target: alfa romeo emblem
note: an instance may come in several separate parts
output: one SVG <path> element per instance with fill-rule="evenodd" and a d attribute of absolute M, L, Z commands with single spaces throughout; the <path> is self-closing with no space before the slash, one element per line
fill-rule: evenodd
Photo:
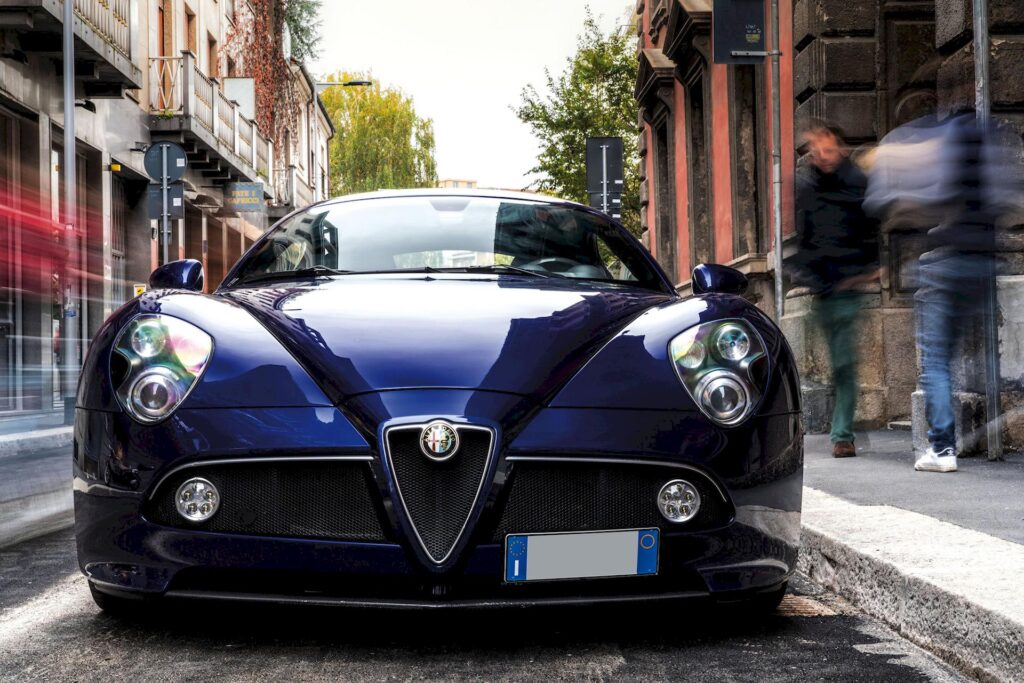
<path fill-rule="evenodd" d="M 459 445 L 458 435 L 454 428 L 444 422 L 437 421 L 429 424 L 421 431 L 420 446 L 423 453 L 429 458 L 436 461 L 445 461 L 454 455 Z"/>

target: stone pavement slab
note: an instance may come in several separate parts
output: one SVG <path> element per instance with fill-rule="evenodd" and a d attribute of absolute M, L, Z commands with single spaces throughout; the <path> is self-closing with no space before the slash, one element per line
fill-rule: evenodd
<path fill-rule="evenodd" d="M 1006 462 L 990 462 L 983 458 L 960 458 L 958 472 L 945 474 L 914 472 L 910 431 L 881 431 L 857 435 L 858 457 L 838 459 L 831 457 L 831 446 L 827 435 L 808 435 L 805 440 L 805 485 L 862 505 L 889 505 L 920 513 L 1010 541 L 1024 544 L 1024 454 L 1007 454 Z"/>
<path fill-rule="evenodd" d="M 934 652 L 970 674 L 986 680 L 1024 680 L 1024 592 L 1021 588 L 1021 577 L 1024 573 L 1024 545 L 889 505 L 862 505 L 810 488 L 805 488 L 800 566 L 813 580 L 839 593 L 870 614 L 882 620 L 909 639 Z"/>

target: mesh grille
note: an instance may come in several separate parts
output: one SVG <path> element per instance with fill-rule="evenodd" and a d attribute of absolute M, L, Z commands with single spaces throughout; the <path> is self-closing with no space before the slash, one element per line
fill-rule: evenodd
<path fill-rule="evenodd" d="M 502 543 L 506 534 L 580 531 L 656 527 L 669 531 L 692 531 L 714 527 L 726 523 L 731 517 L 731 507 L 723 502 L 717 492 L 704 476 L 692 471 L 653 465 L 603 463 L 530 462 L 520 461 L 514 464 L 510 482 L 510 492 L 493 540 Z M 662 486 L 671 479 L 685 479 L 697 488 L 701 497 L 701 508 L 696 518 L 685 524 L 673 524 L 666 521 L 657 509 L 656 498 Z"/>
<path fill-rule="evenodd" d="M 251 462 L 192 467 L 173 475 L 164 482 L 150 503 L 147 515 L 154 522 L 171 526 L 229 533 L 319 539 L 365 541 L 382 541 L 386 539 L 370 496 L 366 463 L 338 461 Z M 174 497 L 180 484 L 189 478 L 198 476 L 210 480 L 220 492 L 221 508 L 208 522 L 196 524 L 183 520 L 176 511 Z"/>
<path fill-rule="evenodd" d="M 443 462 L 436 462 L 426 457 L 419 448 L 420 428 L 391 430 L 387 437 L 392 469 L 409 519 L 418 533 L 427 552 L 434 561 L 441 561 L 457 542 L 477 496 L 487 464 L 491 438 L 489 430 L 458 428 L 460 447 L 454 456 Z"/>

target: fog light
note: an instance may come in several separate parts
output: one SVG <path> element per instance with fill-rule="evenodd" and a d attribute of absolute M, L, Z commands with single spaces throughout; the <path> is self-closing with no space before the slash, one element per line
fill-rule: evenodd
<path fill-rule="evenodd" d="M 700 495 L 696 488 L 688 482 L 683 480 L 673 480 L 666 483 L 659 492 L 657 501 L 660 512 L 668 521 L 675 523 L 682 523 L 693 519 L 698 513 L 701 502 Z"/>
<path fill-rule="evenodd" d="M 207 480 L 202 478 L 193 478 L 186 481 L 178 488 L 175 499 L 177 512 L 187 520 L 193 522 L 202 522 L 211 518 L 218 511 L 220 499 L 219 493 L 215 486 Z"/>

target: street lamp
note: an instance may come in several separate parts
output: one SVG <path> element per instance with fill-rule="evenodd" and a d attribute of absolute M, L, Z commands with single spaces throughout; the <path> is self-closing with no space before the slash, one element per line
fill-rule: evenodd
<path fill-rule="evenodd" d="M 320 82 L 316 83 L 317 93 L 322 92 L 328 88 L 333 86 L 352 87 L 367 87 L 373 85 L 373 82 L 369 80 L 349 80 L 351 81 L 339 82 Z"/>

